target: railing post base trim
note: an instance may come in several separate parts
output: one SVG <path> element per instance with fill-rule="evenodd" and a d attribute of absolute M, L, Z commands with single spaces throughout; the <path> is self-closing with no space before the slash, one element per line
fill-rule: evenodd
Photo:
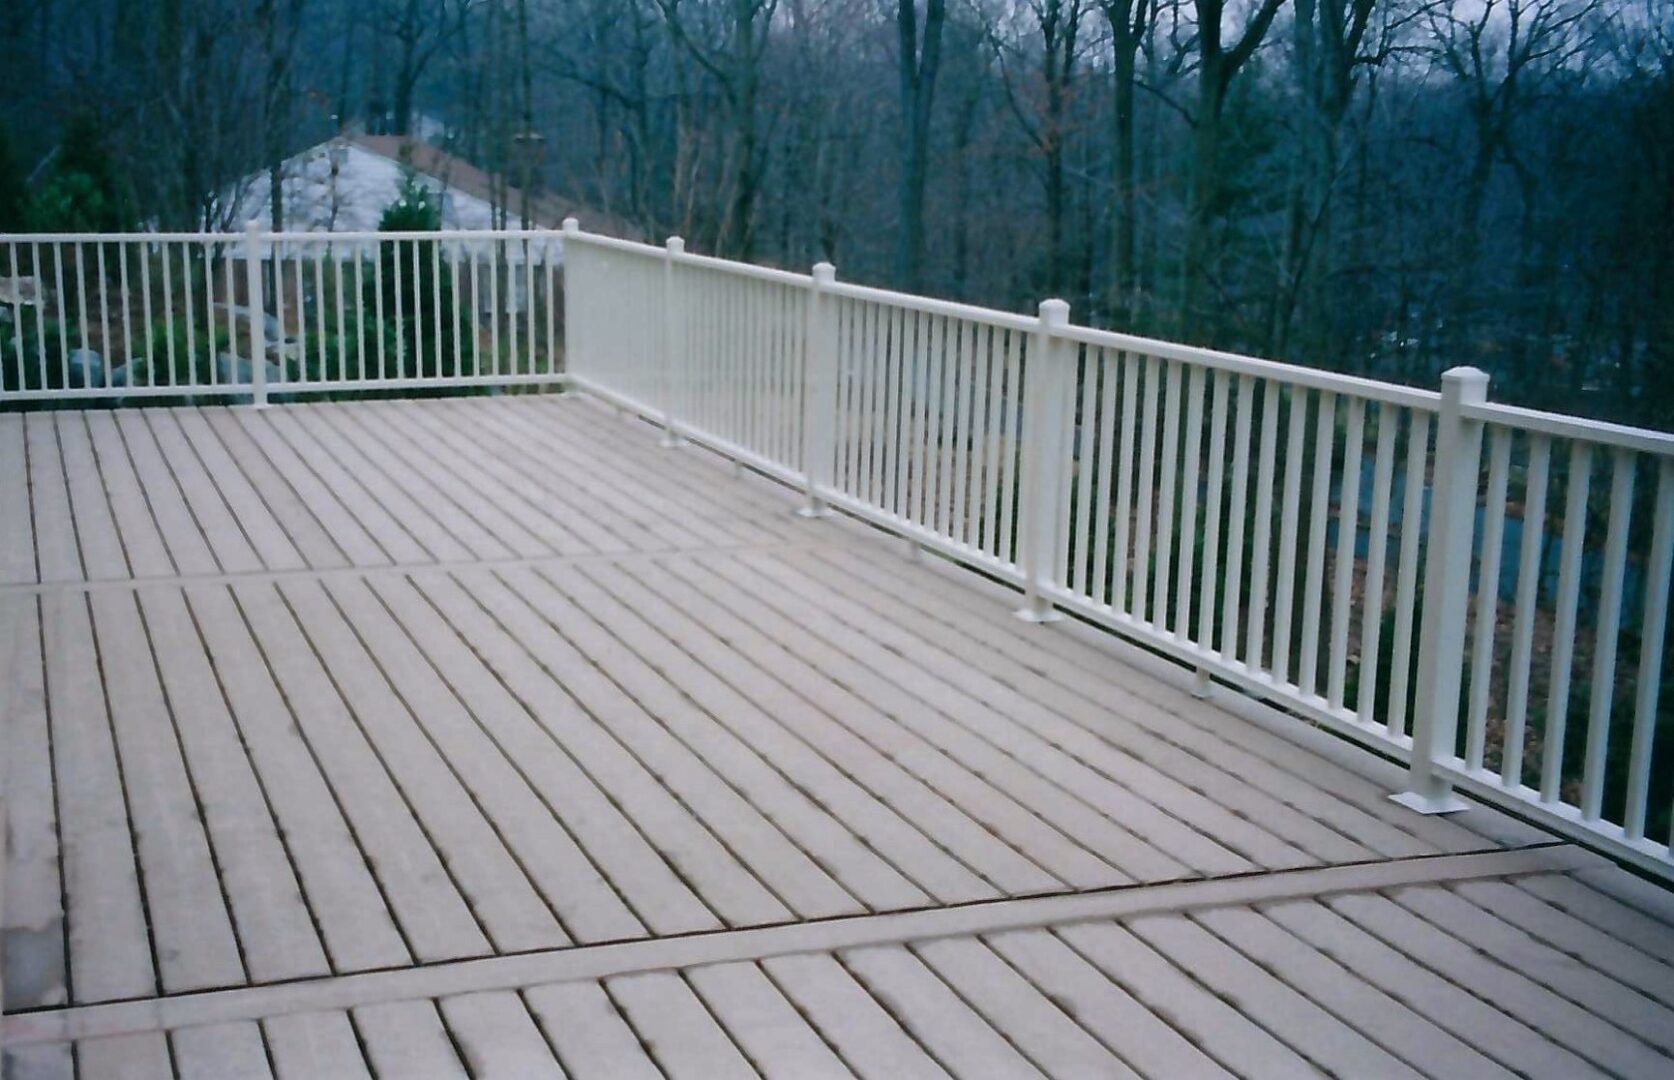
<path fill-rule="evenodd" d="M 1202 700 L 1208 699 L 1212 696 L 1213 686 L 1209 670 L 1204 667 L 1197 667 L 1194 672 L 1193 683 L 1190 692 L 1193 697 Z"/>
<path fill-rule="evenodd" d="M 1403 791 L 1389 796 L 1389 800 L 1421 814 L 1432 815 L 1454 813 L 1470 809 L 1472 805 L 1449 790 L 1437 795 L 1427 796 L 1415 791 Z"/>
<path fill-rule="evenodd" d="M 676 449 L 689 445 L 689 440 L 675 432 L 666 429 L 659 442 L 660 446 L 666 449 Z"/>
<path fill-rule="evenodd" d="M 830 508 L 822 501 L 815 501 L 798 508 L 795 512 L 797 516 L 807 519 L 818 519 L 830 516 Z"/>
<path fill-rule="evenodd" d="M 1064 616 L 1050 602 L 1040 598 L 1030 598 L 1026 605 L 1014 612 L 1015 617 L 1025 622 L 1033 624 L 1045 624 L 1062 620 Z"/>

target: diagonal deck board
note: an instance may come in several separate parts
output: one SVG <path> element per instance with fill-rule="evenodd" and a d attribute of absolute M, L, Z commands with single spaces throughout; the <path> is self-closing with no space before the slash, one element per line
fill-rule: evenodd
<path fill-rule="evenodd" d="M 0 718 L 9 834 L 1 909 L 8 1065 L 21 1075 L 333 1076 L 406 1075 L 1290 1075 L 1319 1069 L 1357 1075 L 1665 1075 L 1674 1064 L 1674 906 L 1592 857 L 1502 849 L 1543 835 L 1489 811 L 1426 819 L 1388 802 L 1377 763 L 1305 747 L 1126 664 L 1088 627 L 1030 628 L 1009 616 L 1009 592 L 949 566 L 918 563 L 856 521 L 796 519 L 797 494 L 699 451 L 659 449 L 653 429 L 569 395 L 0 415 L 0 451 L 23 466 L 0 476 Z"/>

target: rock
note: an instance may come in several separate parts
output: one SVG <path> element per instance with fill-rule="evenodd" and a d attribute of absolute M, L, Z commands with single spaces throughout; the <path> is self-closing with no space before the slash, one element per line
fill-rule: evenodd
<path fill-rule="evenodd" d="M 249 384 L 253 381 L 254 371 L 249 358 L 235 357 L 223 353 L 216 356 L 216 378 L 223 384 Z M 281 375 L 278 366 L 270 361 L 264 361 L 265 377 L 269 385 L 279 383 Z M 251 404 L 254 398 L 249 394 L 234 394 L 227 397 L 228 404 Z M 269 401 L 289 400 L 285 395 L 270 395 Z"/>
<path fill-rule="evenodd" d="M 69 386 L 79 388 L 104 386 L 105 365 L 102 356 L 93 350 L 77 347 L 69 352 L 67 359 Z"/>

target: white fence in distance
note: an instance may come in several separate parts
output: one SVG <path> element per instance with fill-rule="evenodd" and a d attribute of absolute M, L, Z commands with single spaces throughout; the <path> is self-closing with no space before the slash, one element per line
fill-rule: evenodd
<path fill-rule="evenodd" d="M 229 234 L 0 234 L 0 403 L 80 400 L 112 402 L 196 398 L 263 404 L 272 396 L 555 383 L 561 380 L 559 301 L 562 240 L 552 231 L 372 233 L 267 233 L 254 228 Z"/>

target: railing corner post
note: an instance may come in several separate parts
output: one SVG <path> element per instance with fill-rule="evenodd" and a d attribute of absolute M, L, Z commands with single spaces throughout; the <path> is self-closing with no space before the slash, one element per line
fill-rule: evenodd
<path fill-rule="evenodd" d="M 834 335 L 831 330 L 830 301 L 824 292 L 835 280 L 835 267 L 822 261 L 813 267 L 808 297 L 803 350 L 803 471 L 805 479 L 805 504 L 797 511 L 803 517 L 821 517 L 829 513 L 824 494 L 834 482 L 835 439 L 837 396 L 837 358 Z"/>
<path fill-rule="evenodd" d="M 263 299 L 263 273 L 262 268 L 264 235 L 260 221 L 251 218 L 245 225 L 244 236 L 246 274 L 247 308 L 249 324 L 252 407 L 260 409 L 268 406 L 267 367 L 265 337 L 265 303 Z"/>
<path fill-rule="evenodd" d="M 572 235 L 580 232 L 579 221 L 575 216 L 570 216 L 563 219 L 561 225 L 561 232 Z"/>
<path fill-rule="evenodd" d="M 661 443 L 666 449 L 684 445 L 686 440 L 680 436 L 675 426 L 677 386 L 684 388 L 686 379 L 677 375 L 677 360 L 685 356 L 681 334 L 684 323 L 679 294 L 676 264 L 684 252 L 685 241 L 680 236 L 670 236 L 666 241 L 663 260 L 663 298 L 661 376 L 662 420 L 663 433 Z"/>
<path fill-rule="evenodd" d="M 1483 424 L 1463 416 L 1462 407 L 1486 402 L 1488 375 L 1476 368 L 1460 367 L 1444 372 L 1438 416 L 1429 529 L 1425 560 L 1412 742 L 1406 788 L 1394 800 L 1424 814 L 1449 813 L 1469 807 L 1453 793 L 1451 782 L 1438 766 L 1455 755 L 1461 685 L 1467 648 L 1466 629 Z"/>
<path fill-rule="evenodd" d="M 1061 299 L 1048 299 L 1040 303 L 1038 326 L 1030 345 L 1023 377 L 1024 415 L 1021 434 L 1022 469 L 1018 501 L 1020 520 L 1019 566 L 1024 576 L 1025 604 L 1015 615 L 1028 622 L 1043 623 L 1063 618 L 1049 599 L 1065 507 L 1060 505 L 1061 486 L 1053 469 L 1061 462 L 1068 428 L 1073 427 L 1073 381 L 1066 343 L 1059 334 L 1069 321 L 1069 305 Z"/>

